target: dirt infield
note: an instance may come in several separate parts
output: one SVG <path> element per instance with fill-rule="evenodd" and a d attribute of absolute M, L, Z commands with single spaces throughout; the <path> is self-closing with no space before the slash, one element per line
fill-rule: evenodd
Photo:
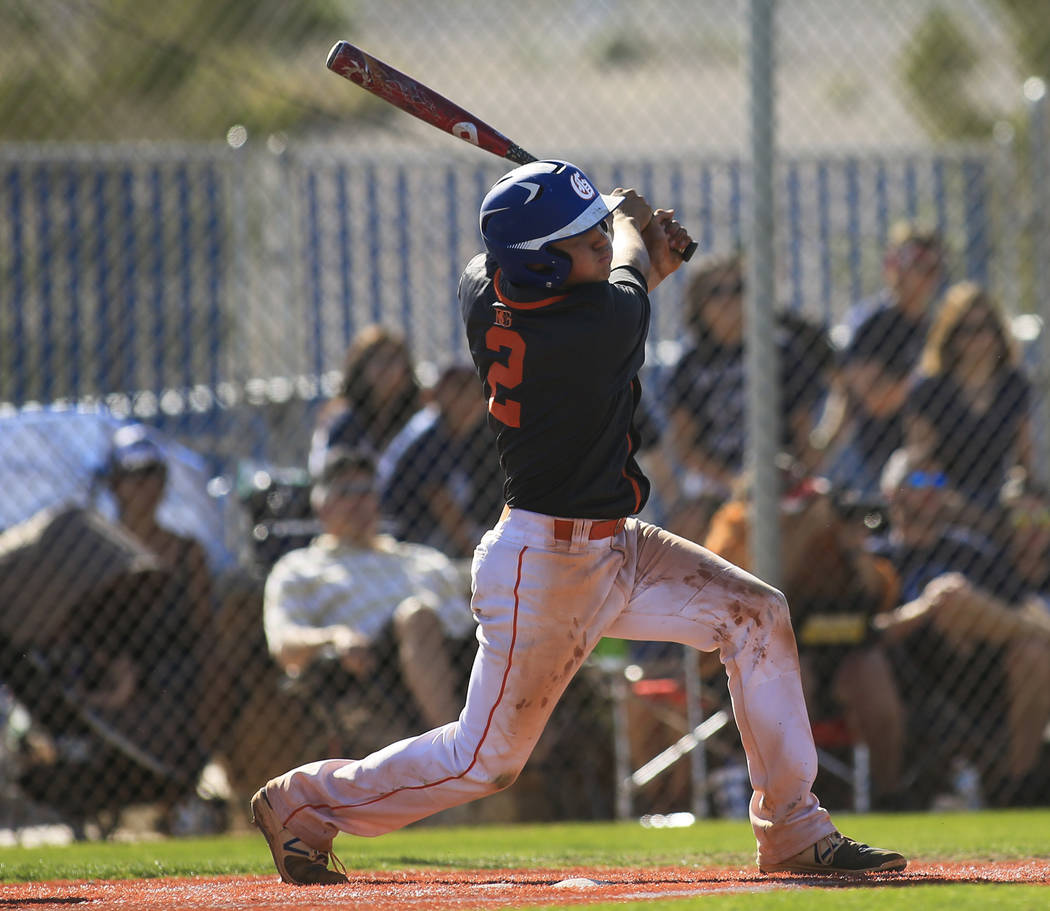
<path fill-rule="evenodd" d="M 835 878 L 781 874 L 763 876 L 753 869 L 731 868 L 720 869 L 673 867 L 642 870 L 632 869 L 585 868 L 465 872 L 403 871 L 378 873 L 351 871 L 349 885 L 336 887 L 298 887 L 283 885 L 270 876 L 36 883 L 0 885 L 0 908 L 58 909 L 87 903 L 93 909 L 119 908 L 124 911 L 213 908 L 294 909 L 298 911 L 336 907 L 350 911 L 379 911 L 417 908 L 432 911 L 477 911 L 545 904 L 585 905 L 602 901 L 635 901 L 660 898 L 683 898 L 721 892 L 764 892 L 785 889 L 871 886 L 896 887 L 942 883 L 1016 883 L 1050 885 L 1050 860 L 997 863 L 915 864 L 906 872 L 857 878 Z"/>

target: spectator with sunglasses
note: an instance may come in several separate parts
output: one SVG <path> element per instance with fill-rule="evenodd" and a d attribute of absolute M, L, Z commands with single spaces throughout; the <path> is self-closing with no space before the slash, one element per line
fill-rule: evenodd
<path fill-rule="evenodd" d="M 746 395 L 744 349 L 744 263 L 740 253 L 709 258 L 690 280 L 685 299 L 685 321 L 692 342 L 674 367 L 668 381 L 666 401 L 669 409 L 667 435 L 683 498 L 708 497 L 717 503 L 726 500 L 743 470 L 746 439 Z M 776 338 L 780 361 L 784 448 L 795 459 L 805 456 L 817 406 L 826 390 L 827 374 L 831 365 L 831 347 L 823 328 L 788 312 L 779 315 Z"/>
<path fill-rule="evenodd" d="M 264 627 L 270 652 L 303 693 L 332 714 L 327 720 L 344 748 L 362 756 L 397 737 L 408 735 L 422 723 L 434 726 L 453 720 L 458 715 L 475 626 L 468 606 L 469 586 L 466 572 L 437 549 L 397 541 L 379 532 L 380 500 L 374 461 L 367 451 L 330 448 L 310 500 L 323 531 L 309 546 L 286 553 L 272 568 L 264 589 Z"/>
<path fill-rule="evenodd" d="M 890 453 L 902 444 L 902 405 L 908 393 L 909 382 L 917 370 L 931 322 L 931 312 L 944 278 L 944 247 L 937 232 L 903 219 L 892 226 L 883 262 L 883 287 L 878 293 L 851 306 L 843 322 L 830 331 L 840 358 L 820 420 L 812 439 L 822 470 L 839 486 L 855 491 L 860 497 L 871 498 L 877 491 L 879 475 Z"/>
<path fill-rule="evenodd" d="M 888 505 L 889 534 L 872 541 L 872 551 L 888 558 L 898 572 L 901 584 L 898 607 L 889 622 L 879 619 L 875 625 L 882 630 L 900 691 L 907 694 L 908 727 L 905 755 L 917 758 L 905 772 L 902 784 L 914 799 L 929 802 L 941 788 L 949 761 L 963 761 L 975 765 L 987 783 L 995 768 L 1001 743 L 1008 737 L 1003 707 L 1008 703 L 1004 673 L 1005 659 L 1000 649 L 984 644 L 963 643 L 924 620 L 921 605 L 946 574 L 956 574 L 995 597 L 1004 597 L 1011 572 L 991 540 L 961 520 L 964 501 L 935 453 L 905 446 L 892 455 L 883 474 L 883 494 Z"/>
<path fill-rule="evenodd" d="M 841 326 L 836 328 L 836 341 L 845 348 L 866 322 L 878 314 L 889 312 L 894 318 L 885 329 L 883 343 L 887 351 L 901 347 L 909 363 L 917 366 L 929 328 L 933 309 L 944 279 L 945 267 L 945 250 L 939 232 L 910 220 L 900 220 L 891 227 L 883 262 L 883 288 L 873 296 L 853 305 Z"/>
<path fill-rule="evenodd" d="M 926 586 L 918 601 L 896 613 L 902 624 L 918 625 L 925 623 L 964 650 L 984 647 L 1000 651 L 1005 675 L 1006 715 L 1009 734 L 1006 750 L 1001 750 L 989 776 L 989 798 L 999 805 L 1028 805 L 1050 799 L 1050 780 L 1043 734 L 1050 719 L 1050 490 L 1031 482 L 1020 471 L 1003 486 L 1002 501 L 1009 530 L 1003 564 L 1007 567 L 996 595 L 957 572 L 941 575 Z"/>

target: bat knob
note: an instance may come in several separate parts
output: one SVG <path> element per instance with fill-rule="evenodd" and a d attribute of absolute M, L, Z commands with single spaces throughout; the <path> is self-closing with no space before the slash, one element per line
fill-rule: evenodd
<path fill-rule="evenodd" d="M 333 65 L 340 54 L 340 52 L 347 42 L 342 40 L 335 43 L 329 53 L 326 62 L 326 67 L 329 69 L 333 69 Z"/>

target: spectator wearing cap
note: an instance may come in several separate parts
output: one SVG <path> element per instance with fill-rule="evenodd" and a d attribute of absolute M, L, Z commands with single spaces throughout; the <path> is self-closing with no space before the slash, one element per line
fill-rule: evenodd
<path fill-rule="evenodd" d="M 817 448 L 824 451 L 818 470 L 836 487 L 857 499 L 874 502 L 881 498 L 880 478 L 887 459 L 904 443 L 905 407 L 912 382 L 912 359 L 905 346 L 885 344 L 899 322 L 894 314 L 887 310 L 872 316 L 861 328 L 841 354 L 834 383 L 835 389 L 815 434 Z"/>
<path fill-rule="evenodd" d="M 456 719 L 467 669 L 460 664 L 474 634 L 466 574 L 441 552 L 428 546 L 401 542 L 379 532 L 380 504 L 375 465 L 370 453 L 338 448 L 330 450 L 310 498 L 323 532 L 309 546 L 285 553 L 270 570 L 264 590 L 264 627 L 270 652 L 288 675 L 305 680 L 324 705 L 337 704 L 333 721 L 346 748 L 365 752 L 388 742 L 390 733 L 406 735 L 423 723 L 433 728 Z"/>
<path fill-rule="evenodd" d="M 96 693 L 108 711 L 135 704 L 133 698 L 146 690 L 146 682 L 157 689 L 154 712 L 168 716 L 159 727 L 170 731 L 165 742 L 178 744 L 188 755 L 175 756 L 173 747 L 155 746 L 159 754 L 192 769 L 190 753 L 208 752 L 221 735 L 222 720 L 205 699 L 220 658 L 214 651 L 212 579 L 205 548 L 196 538 L 178 534 L 159 523 L 158 510 L 167 490 L 168 461 L 146 425 L 134 424 L 118 428 L 113 435 L 103 480 L 115 499 L 119 525 L 155 556 L 162 573 L 133 590 L 119 593 L 102 605 L 94 624 L 101 652 L 109 655 L 106 673 L 107 686 Z M 151 721 L 141 720 L 144 731 Z"/>
<path fill-rule="evenodd" d="M 53 739 L 40 753 L 29 752 L 19 770 L 19 784 L 26 794 L 56 807 L 77 829 L 101 810 L 118 811 L 130 803 L 151 803 L 168 813 L 163 826 L 184 822 L 174 810 L 184 800 L 194 800 L 196 781 L 218 733 L 207 665 L 215 657 L 211 621 L 210 579 L 203 545 L 161 526 L 156 514 L 167 484 L 167 461 L 145 426 L 131 425 L 116 430 L 97 480 L 114 494 L 118 515 L 114 522 L 95 509 L 46 510 L 14 529 L 5 546 L 8 568 L 22 577 L 19 592 L 39 601 L 39 638 L 32 634 L 13 648 L 0 636 L 4 668 L 13 687 L 26 688 L 19 697 Z M 18 609 L 17 599 L 4 598 L 4 609 Z M 31 568 L 19 573 L 19 553 Z M 39 597 L 57 587 L 60 596 Z"/>
<path fill-rule="evenodd" d="M 119 522 L 160 559 L 161 563 L 178 576 L 179 595 L 187 599 L 199 629 L 207 628 L 211 618 L 211 596 L 212 582 L 205 547 L 193 537 L 179 535 L 161 525 L 158 519 L 158 510 L 166 492 L 168 473 L 167 459 L 144 425 L 127 425 L 114 432 L 105 480 L 116 502 Z"/>

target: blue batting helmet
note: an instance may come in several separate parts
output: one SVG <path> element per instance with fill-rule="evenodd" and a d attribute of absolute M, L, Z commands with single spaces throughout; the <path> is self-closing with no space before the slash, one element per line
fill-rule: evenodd
<path fill-rule="evenodd" d="M 557 160 L 540 160 L 514 169 L 498 181 L 485 196 L 480 211 L 480 229 L 488 251 L 497 260 L 504 276 L 515 284 L 557 288 L 567 280 L 572 267 L 571 258 L 549 246 L 554 242 L 582 234 L 601 222 L 623 201 L 623 197 L 600 194 L 582 171 L 570 163 Z"/>

